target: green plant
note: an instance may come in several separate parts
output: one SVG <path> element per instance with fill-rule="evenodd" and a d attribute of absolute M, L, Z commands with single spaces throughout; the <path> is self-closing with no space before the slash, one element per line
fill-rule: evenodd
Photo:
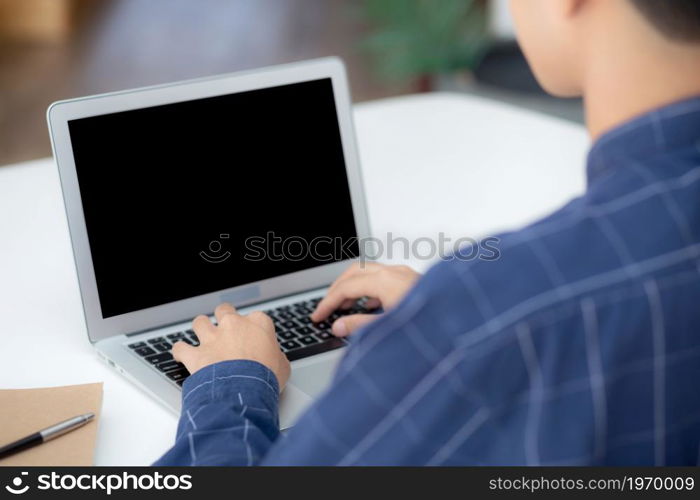
<path fill-rule="evenodd" d="M 485 2 L 481 0 L 363 0 L 364 12 L 371 31 L 362 44 L 373 57 L 379 74 L 388 79 L 402 79 L 440 73 L 445 73 L 461 69 L 473 69 L 478 63 L 488 43 Z"/>

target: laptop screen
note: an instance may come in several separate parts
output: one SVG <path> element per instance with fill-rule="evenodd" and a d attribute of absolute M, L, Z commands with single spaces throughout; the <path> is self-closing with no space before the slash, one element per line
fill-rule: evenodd
<path fill-rule="evenodd" d="M 79 119 L 68 122 L 102 313 L 106 318 L 359 256 L 359 250 L 331 78 Z"/>

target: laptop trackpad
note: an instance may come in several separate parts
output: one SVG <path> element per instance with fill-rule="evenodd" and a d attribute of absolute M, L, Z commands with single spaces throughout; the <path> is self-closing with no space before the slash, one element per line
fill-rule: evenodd
<path fill-rule="evenodd" d="M 292 373 L 289 381 L 280 398 L 280 428 L 285 429 L 291 427 L 301 415 L 311 404 L 329 385 L 333 377 L 337 364 L 342 356 L 344 350 L 338 350 L 297 362 L 292 365 Z"/>
<path fill-rule="evenodd" d="M 279 411 L 280 425 L 280 429 L 286 429 L 292 426 L 305 410 L 310 406 L 313 401 L 311 397 L 303 392 L 289 382 L 280 396 L 280 407 Z"/>
<path fill-rule="evenodd" d="M 344 353 L 344 349 L 330 352 L 317 357 L 308 359 L 292 365 L 292 371 L 290 382 L 302 391 L 314 399 L 318 398 L 321 394 L 330 385 L 338 363 Z"/>

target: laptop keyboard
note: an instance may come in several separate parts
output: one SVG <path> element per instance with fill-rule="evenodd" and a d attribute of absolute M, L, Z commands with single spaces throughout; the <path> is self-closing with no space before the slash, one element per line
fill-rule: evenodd
<path fill-rule="evenodd" d="M 340 317 L 351 314 L 374 312 L 365 307 L 363 300 L 349 310 L 338 310 L 325 321 L 313 324 L 309 316 L 321 299 L 320 297 L 264 311 L 273 321 L 281 349 L 291 361 L 339 348 L 347 344 L 345 340 L 331 335 L 331 324 Z M 200 342 L 192 329 L 183 331 L 152 338 L 143 341 L 127 344 L 130 349 L 171 380 L 181 386 L 189 374 L 183 364 L 175 361 L 170 351 L 173 344 L 180 340 L 196 347 Z"/>

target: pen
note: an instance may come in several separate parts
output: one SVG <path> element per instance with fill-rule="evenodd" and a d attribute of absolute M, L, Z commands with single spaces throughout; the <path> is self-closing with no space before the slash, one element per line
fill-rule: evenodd
<path fill-rule="evenodd" d="M 48 441 L 80 427 L 91 421 L 95 417 L 94 413 L 86 413 L 63 421 L 20 439 L 4 446 L 0 447 L 0 459 L 4 458 L 15 453 Z"/>

